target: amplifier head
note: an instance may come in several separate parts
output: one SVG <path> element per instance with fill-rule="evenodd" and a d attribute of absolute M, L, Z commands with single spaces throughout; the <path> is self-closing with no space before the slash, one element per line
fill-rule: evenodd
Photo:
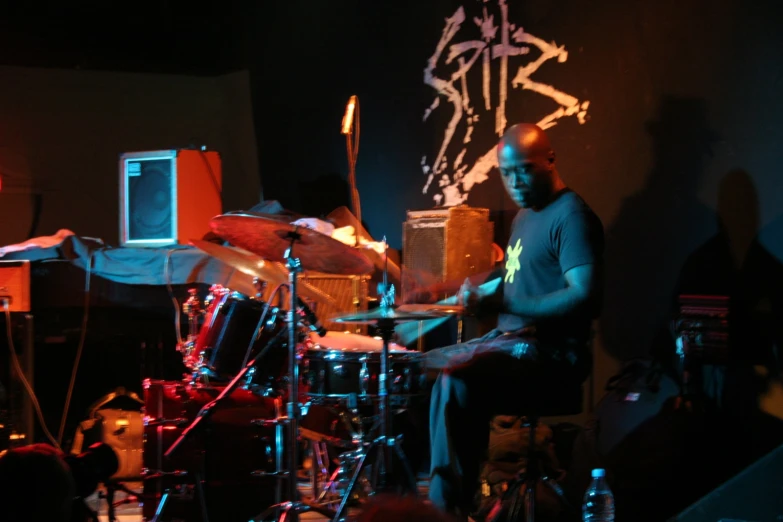
<path fill-rule="evenodd" d="M 31 293 L 30 264 L 30 260 L 7 260 L 5 261 L 0 261 L 0 299 L 5 298 L 9 300 L 9 310 L 12 312 L 31 312 L 31 306 L 30 291 Z"/>

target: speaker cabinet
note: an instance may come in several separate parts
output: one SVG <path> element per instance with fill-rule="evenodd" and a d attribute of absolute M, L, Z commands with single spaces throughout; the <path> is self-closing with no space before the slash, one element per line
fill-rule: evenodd
<path fill-rule="evenodd" d="M 30 260 L 10 260 L 8 261 L 0 261 L 0 299 L 8 300 L 9 312 L 31 312 L 31 283 Z"/>
<path fill-rule="evenodd" d="M 209 220 L 222 212 L 222 173 L 220 155 L 214 151 L 188 150 L 160 150 L 154 151 L 124 153 L 120 157 L 120 242 L 121 246 L 154 247 L 180 243 L 185 244 L 191 239 L 203 237 L 209 230 Z"/>
<path fill-rule="evenodd" d="M 403 227 L 403 269 L 416 279 L 426 278 L 429 283 L 461 280 L 469 276 L 492 269 L 492 244 L 494 225 L 489 219 L 489 210 L 464 206 L 422 211 L 409 211 Z"/>

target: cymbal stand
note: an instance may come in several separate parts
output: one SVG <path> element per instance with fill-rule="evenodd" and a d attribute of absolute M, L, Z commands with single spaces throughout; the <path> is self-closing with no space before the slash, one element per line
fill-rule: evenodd
<path fill-rule="evenodd" d="M 375 488 L 376 492 L 384 492 L 389 486 L 388 480 L 393 476 L 393 460 L 396 456 L 402 465 L 406 484 L 399 484 L 415 496 L 417 491 L 416 482 L 408 461 L 396 437 L 392 436 L 392 415 L 388 393 L 389 359 L 389 344 L 394 334 L 395 320 L 392 316 L 395 294 L 394 285 L 387 286 L 385 273 L 384 281 L 381 285 L 381 310 L 389 312 L 389 318 L 382 318 L 377 321 L 376 326 L 383 341 L 380 371 L 378 379 L 380 400 L 379 405 L 379 427 L 380 435 L 374 439 L 360 459 L 349 484 L 346 492 L 332 520 L 336 522 L 341 521 L 349 500 L 364 469 L 368 456 L 375 455 L 374 473 L 378 472 L 378 482 Z"/>
<path fill-rule="evenodd" d="M 277 512 L 276 519 L 297 522 L 299 513 L 310 511 L 316 511 L 328 517 L 333 516 L 333 511 L 304 503 L 295 499 L 299 496 L 297 487 L 299 418 L 301 414 L 301 406 L 299 402 L 299 367 L 297 361 L 297 320 L 296 315 L 299 305 L 297 290 L 298 275 L 302 270 L 300 260 L 292 255 L 294 244 L 301 237 L 297 232 L 289 233 L 290 244 L 285 253 L 286 265 L 289 275 L 289 286 L 290 308 L 288 312 L 288 325 L 289 373 L 287 411 L 285 416 L 270 422 L 279 423 L 284 423 L 288 426 L 287 455 L 288 470 L 277 470 L 273 475 L 281 479 L 287 480 L 287 501 L 272 506 L 252 520 L 257 521 L 267 520 L 268 515 Z"/>

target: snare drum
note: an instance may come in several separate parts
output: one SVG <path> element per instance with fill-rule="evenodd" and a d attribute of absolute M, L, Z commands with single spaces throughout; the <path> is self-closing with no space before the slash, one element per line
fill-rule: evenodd
<path fill-rule="evenodd" d="M 379 398 L 379 378 L 383 341 L 377 338 L 341 332 L 328 332 L 324 338 L 311 333 L 303 351 L 302 362 L 302 379 L 310 397 L 316 403 L 321 402 L 346 401 L 351 394 L 355 394 L 358 400 L 363 403 Z M 425 377 L 419 364 L 420 352 L 412 351 L 390 342 L 388 364 L 389 374 L 387 384 L 391 402 L 397 403 L 425 392 Z"/>

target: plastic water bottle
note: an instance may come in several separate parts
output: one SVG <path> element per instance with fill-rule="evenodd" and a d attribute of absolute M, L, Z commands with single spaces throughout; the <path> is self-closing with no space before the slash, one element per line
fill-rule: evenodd
<path fill-rule="evenodd" d="M 583 522 L 613 522 L 615 513 L 614 498 L 605 478 L 605 470 L 600 468 L 592 470 L 592 481 L 585 494 L 583 500 Z"/>

